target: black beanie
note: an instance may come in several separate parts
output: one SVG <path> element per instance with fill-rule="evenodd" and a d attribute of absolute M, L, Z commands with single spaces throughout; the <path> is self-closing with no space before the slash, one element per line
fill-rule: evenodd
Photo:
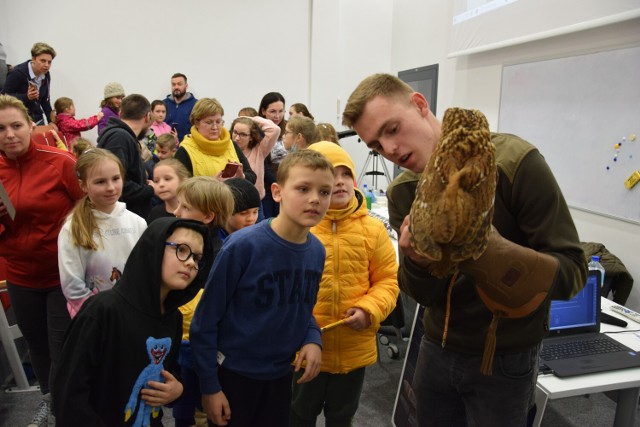
<path fill-rule="evenodd" d="M 259 208 L 260 204 L 260 199 L 259 192 L 252 183 L 245 179 L 241 178 L 231 178 L 224 181 L 230 188 L 232 192 L 234 200 L 234 207 L 233 214 L 253 208 Z"/>

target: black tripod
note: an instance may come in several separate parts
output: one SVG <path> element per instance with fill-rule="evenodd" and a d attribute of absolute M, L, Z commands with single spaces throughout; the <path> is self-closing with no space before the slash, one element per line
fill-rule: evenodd
<path fill-rule="evenodd" d="M 379 158 L 380 154 L 374 150 L 370 150 L 364 165 L 360 174 L 357 181 L 359 186 L 361 182 L 364 175 L 368 175 L 372 176 L 372 190 L 378 189 L 378 176 L 385 176 L 389 185 L 391 181 L 390 175 L 385 162 Z M 373 167 L 371 171 L 367 171 L 367 167 L 373 158 Z M 383 171 L 378 170 L 378 163 L 380 162 Z"/>

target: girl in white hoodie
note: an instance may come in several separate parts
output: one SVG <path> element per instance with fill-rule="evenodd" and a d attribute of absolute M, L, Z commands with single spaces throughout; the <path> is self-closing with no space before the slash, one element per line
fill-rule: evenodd
<path fill-rule="evenodd" d="M 67 307 L 71 317 L 75 316 L 84 302 L 91 296 L 99 292 L 110 288 L 116 283 L 124 269 L 125 262 L 131 251 L 146 227 L 146 221 L 137 215 L 127 210 L 125 203 L 118 201 L 122 193 L 124 174 L 124 169 L 118 158 L 106 149 L 92 148 L 83 153 L 77 160 L 76 171 L 80 185 L 85 194 L 84 198 L 79 201 L 63 225 L 58 238 L 58 260 L 62 289 L 67 301 Z"/>

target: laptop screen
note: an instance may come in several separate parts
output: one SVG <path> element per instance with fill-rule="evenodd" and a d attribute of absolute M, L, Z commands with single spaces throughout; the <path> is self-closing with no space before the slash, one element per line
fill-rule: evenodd
<path fill-rule="evenodd" d="M 568 331 L 585 330 L 599 331 L 599 310 L 600 312 L 599 278 L 600 272 L 590 272 L 585 286 L 575 297 L 568 301 L 554 300 L 551 303 L 549 323 L 551 334 L 563 333 Z"/>

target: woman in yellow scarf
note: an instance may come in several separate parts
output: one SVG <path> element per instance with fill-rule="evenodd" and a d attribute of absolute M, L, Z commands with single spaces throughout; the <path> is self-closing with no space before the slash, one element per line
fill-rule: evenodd
<path fill-rule="evenodd" d="M 190 115 L 191 133 L 185 136 L 174 157 L 183 163 L 193 176 L 212 176 L 222 181 L 229 178 L 243 178 L 255 184 L 256 175 L 252 170 L 246 157 L 238 146 L 232 141 L 229 131 L 225 128 L 223 119 L 224 111 L 222 105 L 214 98 L 202 98 L 196 102 Z M 228 177 L 222 177 L 222 172 L 229 161 L 240 163 L 235 175 Z"/>

